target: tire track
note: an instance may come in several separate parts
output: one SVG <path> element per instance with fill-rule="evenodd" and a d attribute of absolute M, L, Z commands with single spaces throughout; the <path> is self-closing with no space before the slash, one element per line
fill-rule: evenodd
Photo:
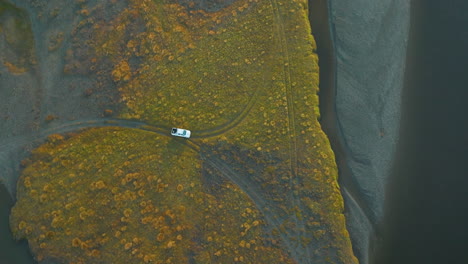
<path fill-rule="evenodd" d="M 259 95 L 261 90 L 264 89 L 263 86 L 258 86 L 255 90 L 249 101 L 239 115 L 238 115 L 231 121 L 214 128 L 203 130 L 194 131 L 192 138 L 207 138 L 217 136 L 222 134 L 232 129 L 242 122 L 248 115 L 257 101 Z M 263 76 L 263 85 L 265 82 L 265 76 Z"/>
<path fill-rule="evenodd" d="M 156 133 L 163 136 L 171 137 L 168 128 L 163 126 L 150 126 L 145 123 L 137 121 L 114 119 L 99 119 L 95 120 L 82 120 L 64 124 L 44 130 L 32 138 L 26 136 L 18 137 L 6 144 L 1 144 L 2 148 L 2 152 L 0 152 L 0 159 L 4 160 L 9 152 L 3 150 L 15 151 L 15 149 L 37 140 L 43 140 L 48 136 L 52 134 L 63 133 L 98 127 L 118 127 L 143 130 L 147 132 Z M 200 155 L 201 159 L 221 173 L 224 177 L 238 186 L 246 194 L 250 197 L 255 205 L 262 213 L 266 221 L 270 227 L 280 230 L 282 223 L 278 218 L 278 214 L 268 209 L 268 202 L 261 194 L 261 190 L 256 188 L 255 184 L 250 183 L 240 175 L 233 170 L 221 160 L 215 157 L 207 157 L 200 152 L 200 145 L 190 140 L 177 139 L 177 143 L 186 146 Z M 290 232 L 293 230 L 286 230 L 286 233 L 280 232 L 279 236 L 290 254 L 296 259 L 300 258 L 297 247 L 291 243 L 291 239 L 297 235 Z"/>
<path fill-rule="evenodd" d="M 212 137 L 223 134 L 224 133 L 230 130 L 235 127 L 243 121 L 247 115 L 248 115 L 255 104 L 256 100 L 255 101 L 253 97 L 256 95 L 254 94 L 243 111 L 232 120 L 231 121 L 214 128 L 203 130 L 194 131 L 194 136 L 193 134 L 192 138 L 205 138 Z"/>
<path fill-rule="evenodd" d="M 294 94 L 291 85 L 290 56 L 289 57 L 288 45 L 283 24 L 283 20 L 279 9 L 277 0 L 270 0 L 276 22 L 276 28 L 282 54 L 284 59 L 283 67 L 283 75 L 285 84 L 287 107 L 289 143 L 290 169 L 294 176 L 290 180 L 290 186 L 294 187 L 293 180 L 298 177 L 298 167 L 297 144 L 294 103 Z M 294 215 L 301 236 L 305 238 L 306 237 L 305 230 L 306 230 L 304 221 L 298 219 L 294 213 Z M 301 211 L 304 211 L 298 196 L 292 192 L 293 200 L 293 205 Z M 312 253 L 307 245 L 304 249 L 307 256 L 307 263 L 310 263 L 310 259 L 312 259 Z"/>
<path fill-rule="evenodd" d="M 206 157 L 200 152 L 201 159 L 208 163 L 212 167 L 216 169 L 220 173 L 227 179 L 236 184 L 244 193 L 248 195 L 253 202 L 263 215 L 265 219 L 270 226 L 279 230 L 283 223 L 277 218 L 278 214 L 275 214 L 273 211 L 269 210 L 268 201 L 260 195 L 261 189 L 255 188 L 257 186 L 248 182 L 240 175 L 234 171 L 221 160 L 215 157 Z M 290 230 L 286 230 L 286 232 L 279 232 L 279 236 L 293 258 L 297 260 L 301 258 L 300 254 L 297 249 L 297 247 L 292 244 L 290 238 L 295 236 L 295 234 L 291 234 Z"/>
<path fill-rule="evenodd" d="M 34 141 L 43 140 L 48 136 L 52 134 L 72 132 L 95 127 L 118 127 L 136 129 L 158 134 L 164 136 L 171 137 L 169 132 L 170 128 L 163 126 L 157 126 L 149 125 L 144 122 L 109 118 L 105 119 L 80 120 L 45 129 L 36 136 L 32 137 L 25 136 L 17 137 L 12 140 L 10 138 L 8 143 L 1 144 L 0 159 L 4 160 L 9 152 L 28 144 L 33 144 Z M 176 138 L 176 142 L 186 146 L 199 154 L 201 159 L 218 171 L 226 178 L 238 186 L 245 193 L 250 197 L 255 205 L 262 213 L 269 226 L 279 231 L 287 218 L 282 221 L 278 218 L 279 214 L 273 210 L 268 205 L 268 200 L 261 196 L 262 191 L 253 184 L 237 173 L 223 161 L 215 157 L 207 157 L 200 151 L 201 147 L 197 142 Z M 311 255 L 304 256 L 301 252 L 305 250 L 309 251 L 308 246 L 306 249 L 299 247 L 292 242 L 297 238 L 297 233 L 291 229 L 287 229 L 283 232 L 279 232 L 279 236 L 290 254 L 295 259 L 300 263 L 310 263 Z"/>
<path fill-rule="evenodd" d="M 290 162 L 292 170 L 296 176 L 297 174 L 298 161 L 297 154 L 296 128 L 295 121 L 295 116 L 293 96 L 294 96 L 291 86 L 291 82 L 290 61 L 287 42 L 283 25 L 283 21 L 278 6 L 277 0 L 270 0 L 273 10 L 276 21 L 276 26 L 278 33 L 280 43 L 281 51 L 283 55 L 284 62 L 282 67 L 283 69 L 283 75 L 285 83 L 285 87 L 287 102 L 288 127 L 288 131 L 290 139 L 290 155 L 292 159 Z"/>

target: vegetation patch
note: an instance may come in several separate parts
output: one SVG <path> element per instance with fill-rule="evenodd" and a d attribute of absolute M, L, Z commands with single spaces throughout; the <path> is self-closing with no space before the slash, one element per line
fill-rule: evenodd
<path fill-rule="evenodd" d="M 10 224 L 16 239 L 27 238 L 31 248 L 38 260 L 53 259 L 63 263 L 233 263 L 237 262 L 256 263 L 292 263 L 284 251 L 271 243 L 264 231 L 264 222 L 262 216 L 248 197 L 234 184 L 225 182 L 217 186 L 215 193 L 208 191 L 200 178 L 201 163 L 196 152 L 184 145 L 162 136 L 156 136 L 152 133 L 120 128 L 97 128 L 66 138 L 59 135 L 51 135 L 48 142 L 34 151 L 31 162 L 24 171 L 18 186 L 18 201 L 12 211 Z"/>
<path fill-rule="evenodd" d="M 35 64 L 34 41 L 30 23 L 28 16 L 25 11 L 18 8 L 4 0 L 0 0 L 0 42 L 4 42 L 4 48 L 2 51 L 1 57 L 2 63 L 11 74 L 21 74 L 26 72 Z"/>

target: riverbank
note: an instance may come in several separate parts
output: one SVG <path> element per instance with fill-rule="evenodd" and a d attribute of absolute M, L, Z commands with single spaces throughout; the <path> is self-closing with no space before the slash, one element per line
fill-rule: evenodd
<path fill-rule="evenodd" d="M 382 217 L 384 194 L 384 190 L 398 137 L 400 94 L 402 85 L 408 30 L 408 4 L 397 1 L 375 4 L 370 1 L 364 2 L 359 6 L 341 1 L 330 1 L 317 0 L 309 2 L 309 18 L 313 26 L 314 35 L 317 39 L 321 73 L 320 78 L 320 91 L 321 123 L 332 144 L 340 172 L 340 184 L 346 207 L 347 224 L 353 243 L 353 248 L 361 263 L 369 263 L 369 255 L 372 255 L 374 242 L 380 235 L 376 226 Z"/>
<path fill-rule="evenodd" d="M 336 48 L 333 39 L 334 32 L 332 28 L 329 13 L 329 1 L 323 0 L 311 0 L 309 3 L 309 19 L 317 45 L 317 53 L 319 57 L 320 77 L 320 109 L 321 117 L 320 121 L 322 128 L 329 139 L 334 152 L 339 171 L 339 181 L 342 194 L 345 200 L 345 213 L 347 221 L 347 228 L 350 233 L 352 241 L 354 254 L 361 261 L 367 259 L 368 237 L 372 230 L 373 223 L 369 218 L 369 209 L 363 200 L 352 178 L 352 174 L 346 162 L 345 151 L 343 147 L 343 138 L 337 121 L 335 100 L 336 96 L 336 69 L 337 61 L 335 52 Z"/>

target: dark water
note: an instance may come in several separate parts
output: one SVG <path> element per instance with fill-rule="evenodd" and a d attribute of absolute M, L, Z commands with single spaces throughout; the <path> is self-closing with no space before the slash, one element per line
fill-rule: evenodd
<path fill-rule="evenodd" d="M 383 225 L 384 231 L 380 249 L 373 263 L 380 264 L 431 263 L 468 263 L 468 90 L 468 1 L 464 0 L 412 0 L 411 26 L 403 100 L 401 135 L 395 163 L 387 192 L 387 200 L 385 216 Z"/>

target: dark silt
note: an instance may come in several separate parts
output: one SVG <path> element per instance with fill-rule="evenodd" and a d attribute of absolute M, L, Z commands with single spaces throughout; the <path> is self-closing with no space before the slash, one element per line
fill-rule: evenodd
<path fill-rule="evenodd" d="M 403 264 L 468 263 L 466 251 L 468 247 L 468 176 L 468 102 L 468 17 L 465 13 L 468 9 L 468 2 L 464 0 L 441 1 L 437 0 L 412 0 L 411 26 L 403 100 L 402 119 L 399 143 L 395 162 L 387 189 L 385 213 L 383 224 L 384 235 L 373 263 L 384 264 Z"/>

